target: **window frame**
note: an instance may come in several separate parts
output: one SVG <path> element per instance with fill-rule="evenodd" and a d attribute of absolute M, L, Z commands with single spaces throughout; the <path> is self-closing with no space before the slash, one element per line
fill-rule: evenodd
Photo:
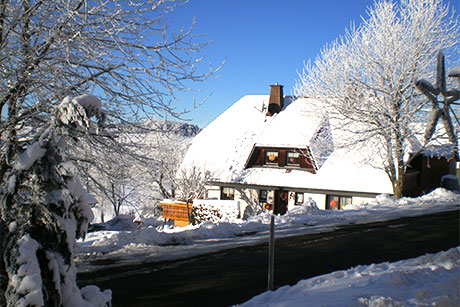
<path fill-rule="evenodd" d="M 292 150 L 288 150 L 290 151 L 286 151 L 286 166 L 293 167 L 300 167 L 301 161 L 300 163 L 301 154 L 300 152 Z M 295 163 L 291 163 L 290 161 L 289 154 L 297 154 L 297 162 Z"/>
<path fill-rule="evenodd" d="M 325 209 L 328 210 L 343 210 L 346 205 L 351 204 L 352 204 L 352 196 L 341 195 L 331 194 L 326 194 L 326 204 Z M 336 201 L 336 204 L 337 208 L 335 209 L 331 208 L 330 204 L 332 200 Z M 333 198 L 338 198 L 336 199 L 331 199 Z M 346 201 L 349 200 L 349 202 Z"/>
<path fill-rule="evenodd" d="M 264 164 L 267 165 L 278 165 L 279 163 L 280 154 L 279 150 L 267 150 L 265 151 L 264 160 Z M 276 154 L 276 157 L 274 162 L 270 161 L 269 156 L 271 154 Z"/>
<path fill-rule="evenodd" d="M 221 190 L 221 200 L 234 200 L 235 196 L 235 189 L 231 187 L 222 187 Z M 232 194 L 228 193 L 225 192 L 226 189 L 228 189 L 232 191 Z M 227 196 L 227 195 L 231 195 L 232 196 Z"/>
<path fill-rule="evenodd" d="M 259 197 L 258 199 L 259 203 L 267 203 L 268 201 L 268 195 L 269 191 L 265 189 L 260 189 L 259 192 Z M 262 193 L 264 192 L 265 194 L 265 198 L 262 198 Z"/>

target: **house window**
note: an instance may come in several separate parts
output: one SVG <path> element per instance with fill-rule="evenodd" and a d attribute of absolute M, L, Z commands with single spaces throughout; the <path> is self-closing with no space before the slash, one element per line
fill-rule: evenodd
<path fill-rule="evenodd" d="M 300 155 L 298 152 L 290 151 L 288 152 L 287 153 L 287 165 L 296 166 L 300 166 Z"/>
<path fill-rule="evenodd" d="M 267 203 L 268 201 L 268 190 L 260 190 L 259 193 L 259 203 Z"/>
<path fill-rule="evenodd" d="M 266 151 L 265 156 L 265 164 L 278 164 L 278 151 Z"/>
<path fill-rule="evenodd" d="M 304 201 L 304 194 L 302 193 L 296 193 L 295 205 L 302 205 Z"/>
<path fill-rule="evenodd" d="M 224 187 L 223 186 L 221 193 L 221 200 L 234 200 L 234 188 Z"/>
<path fill-rule="evenodd" d="M 326 200 L 326 209 L 333 210 L 340 210 L 344 208 L 347 205 L 352 203 L 352 197 L 345 196 L 327 195 Z"/>

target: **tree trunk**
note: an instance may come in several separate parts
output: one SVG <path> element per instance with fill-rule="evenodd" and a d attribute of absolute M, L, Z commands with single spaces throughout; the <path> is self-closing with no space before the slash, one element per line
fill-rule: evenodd
<path fill-rule="evenodd" d="M 403 195 L 404 183 L 403 185 L 404 174 L 399 174 L 398 177 L 396 184 L 394 187 L 394 197 L 398 199 L 402 197 Z"/>

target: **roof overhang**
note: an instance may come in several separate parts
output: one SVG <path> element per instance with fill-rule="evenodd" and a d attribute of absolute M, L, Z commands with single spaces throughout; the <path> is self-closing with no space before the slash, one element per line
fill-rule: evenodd
<path fill-rule="evenodd" d="M 255 184 L 250 184 L 230 182 L 210 181 L 206 184 L 210 186 L 229 187 L 239 189 L 259 189 L 268 190 L 285 190 L 289 191 L 306 193 L 321 194 L 330 194 L 347 196 L 364 197 L 374 197 L 382 193 L 375 193 L 355 191 L 344 190 L 322 189 L 304 188 L 284 186 L 259 185 Z"/>

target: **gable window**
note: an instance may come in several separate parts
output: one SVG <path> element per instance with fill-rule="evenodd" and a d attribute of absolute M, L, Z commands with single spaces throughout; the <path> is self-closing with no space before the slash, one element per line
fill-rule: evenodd
<path fill-rule="evenodd" d="M 288 151 L 287 154 L 287 165 L 290 166 L 300 166 L 300 154 L 297 152 L 292 151 Z"/>
<path fill-rule="evenodd" d="M 265 164 L 273 165 L 277 165 L 278 163 L 278 151 L 266 151 L 265 154 Z"/>
<path fill-rule="evenodd" d="M 221 191 L 221 200 L 234 200 L 234 188 L 227 187 L 223 187 Z"/>
<path fill-rule="evenodd" d="M 333 210 L 341 210 L 347 205 L 352 203 L 352 197 L 347 196 L 327 195 L 326 200 L 326 209 Z"/>

